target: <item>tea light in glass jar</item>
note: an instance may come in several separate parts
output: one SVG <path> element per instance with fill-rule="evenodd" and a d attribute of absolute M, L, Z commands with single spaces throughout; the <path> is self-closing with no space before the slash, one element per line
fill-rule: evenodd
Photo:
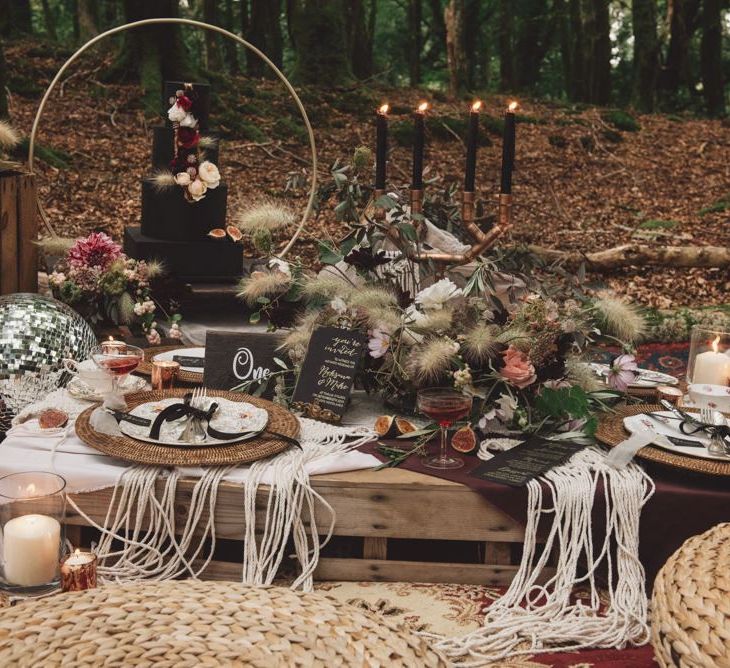
<path fill-rule="evenodd" d="M 692 384 L 703 384 L 727 386 L 730 382 L 730 357 L 724 353 L 719 352 L 718 347 L 720 340 L 719 334 L 712 344 L 712 350 L 698 354 L 695 360 L 694 369 L 692 376 Z"/>
<path fill-rule="evenodd" d="M 108 340 L 101 342 L 102 352 L 106 354 L 125 354 L 127 351 L 127 346 L 126 342 L 115 340 L 111 335 Z"/>
<path fill-rule="evenodd" d="M 95 554 L 90 552 L 82 552 L 77 548 L 75 552 L 66 557 L 61 564 L 61 582 L 63 591 L 81 591 L 96 588 L 97 584 L 97 572 L 96 568 L 97 558 Z"/>
<path fill-rule="evenodd" d="M 151 384 L 154 390 L 172 389 L 176 378 L 180 369 L 180 363 L 170 360 L 152 360 Z"/>

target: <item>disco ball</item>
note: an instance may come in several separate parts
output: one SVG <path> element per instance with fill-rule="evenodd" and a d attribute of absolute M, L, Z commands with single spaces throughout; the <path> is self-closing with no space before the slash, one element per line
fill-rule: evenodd
<path fill-rule="evenodd" d="M 54 299 L 31 293 L 17 293 L 0 297 L 0 381 L 17 383 L 22 380 L 24 387 L 37 381 L 39 389 L 46 390 L 49 383 L 62 384 L 66 380 L 62 365 L 64 357 L 80 361 L 86 359 L 97 342 L 93 331 L 87 322 L 72 308 Z"/>

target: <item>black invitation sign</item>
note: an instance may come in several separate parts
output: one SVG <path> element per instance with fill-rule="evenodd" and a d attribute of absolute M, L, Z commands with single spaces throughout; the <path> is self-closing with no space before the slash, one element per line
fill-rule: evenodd
<path fill-rule="evenodd" d="M 356 370 L 361 357 L 366 337 L 359 332 L 336 327 L 321 327 L 314 331 L 310 340 L 293 395 L 293 406 L 310 417 L 330 422 L 339 422 L 347 407 L 354 381 Z"/>
<path fill-rule="evenodd" d="M 566 441 L 551 441 L 538 437 L 532 437 L 525 443 L 496 455 L 491 459 L 481 464 L 472 471 L 470 475 L 481 479 L 517 487 L 523 486 L 533 479 L 568 460 L 573 455 L 586 446 Z"/>
<path fill-rule="evenodd" d="M 205 365 L 205 357 L 199 357 L 179 355 L 174 355 L 172 360 L 179 363 L 182 367 L 203 369 Z"/>
<path fill-rule="evenodd" d="M 208 331 L 206 337 L 204 376 L 203 383 L 207 388 L 229 390 L 249 381 L 256 381 L 246 391 L 252 395 L 263 382 L 267 381 L 273 371 L 281 369 L 273 359 L 284 355 L 276 350 L 284 340 L 281 335 L 270 333 L 254 333 L 219 331 Z M 261 395 L 265 398 L 272 398 L 274 391 L 274 383 L 270 381 Z"/>

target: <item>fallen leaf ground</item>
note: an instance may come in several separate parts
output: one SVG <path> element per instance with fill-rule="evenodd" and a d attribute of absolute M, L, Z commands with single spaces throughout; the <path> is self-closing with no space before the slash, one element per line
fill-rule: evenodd
<path fill-rule="evenodd" d="M 514 193 L 515 215 L 514 240 L 554 248 L 589 252 L 639 240 L 655 245 L 730 245 L 730 127 L 720 121 L 669 115 L 636 116 L 640 130 L 619 129 L 601 110 L 527 99 L 521 101 Z M 40 196 L 55 230 L 62 235 L 77 235 L 101 228 L 120 240 L 125 226 L 137 224 L 140 216 L 140 181 L 150 170 L 151 123 L 142 112 L 139 86 L 103 81 L 112 56 L 109 47 L 86 53 L 50 97 L 41 121 L 38 142 L 63 152 L 70 163 L 66 168 L 37 161 Z M 303 124 L 293 103 L 279 82 L 241 78 L 219 87 L 213 124 L 224 130 L 220 167 L 229 188 L 228 217 L 262 197 L 280 198 L 301 212 L 306 201 L 310 159 Z M 409 111 L 423 97 L 432 101 L 432 123 L 427 156 L 427 177 L 442 183 L 462 180 L 464 144 L 445 125 L 459 133 L 468 106 L 419 89 L 354 89 L 339 91 L 301 90 L 315 132 L 321 179 L 327 179 L 329 166 L 337 159 L 346 160 L 357 145 L 373 145 L 373 110 L 384 99 L 394 107 L 391 119 L 392 138 L 407 135 Z M 730 284 L 728 270 L 703 269 L 631 268 L 593 279 L 604 283 L 638 303 L 661 308 L 723 304 Z M 28 134 L 43 91 L 67 55 L 24 41 L 5 46 L 10 69 L 11 117 L 18 129 Z M 507 98 L 490 95 L 482 124 L 490 144 L 479 149 L 478 180 L 484 200 L 493 199 L 498 188 L 501 146 L 497 122 Z M 294 250 L 311 264 L 316 261 L 315 239 L 341 237 L 346 229 L 326 210 L 308 228 Z M 392 149 L 389 174 L 394 186 L 404 186 L 409 179 L 410 149 L 407 136 Z M 295 188 L 285 188 L 295 175 Z"/>

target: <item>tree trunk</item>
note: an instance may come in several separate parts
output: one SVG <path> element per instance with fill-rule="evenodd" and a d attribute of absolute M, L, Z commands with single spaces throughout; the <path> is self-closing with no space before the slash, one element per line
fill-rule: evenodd
<path fill-rule="evenodd" d="M 560 262 L 569 268 L 577 268 L 584 262 L 588 271 L 607 272 L 626 266 L 641 266 L 726 268 L 730 266 L 730 248 L 714 246 L 652 246 L 640 244 L 628 244 L 587 254 L 575 251 L 563 251 L 532 245 L 527 246 L 531 252 L 549 262 Z"/>
<path fill-rule="evenodd" d="M 343 3 L 339 0 L 294 0 L 290 7 L 295 56 L 295 62 L 292 78 L 300 84 L 316 84 L 332 87 L 346 85 L 352 81 L 352 74 L 350 52 L 341 48 L 346 42 Z"/>
<path fill-rule="evenodd" d="M 6 37 L 32 33 L 32 17 L 30 0 L 0 0 L 0 36 Z"/>
<path fill-rule="evenodd" d="M 219 35 L 211 30 L 204 30 L 205 51 L 206 67 L 209 71 L 218 72 L 222 69 L 222 59 L 220 51 Z M 217 0 L 203 0 L 203 21 L 212 25 L 220 25 L 217 6 Z"/>
<path fill-rule="evenodd" d="M 86 42 L 99 33 L 98 27 L 98 4 L 93 0 L 77 0 L 77 11 L 79 34 L 80 41 Z"/>
<path fill-rule="evenodd" d="M 375 3 L 364 0 L 354 0 L 346 4 L 348 14 L 349 36 L 348 44 L 352 63 L 353 74 L 359 79 L 367 79 L 373 75 L 373 35 L 370 31 L 370 14 L 373 10 L 373 6 L 367 7 Z"/>
<path fill-rule="evenodd" d="M 563 23 L 563 30 L 561 38 L 569 60 L 563 64 L 566 69 L 566 91 L 570 100 L 575 101 L 584 101 L 587 96 L 585 50 L 585 41 L 583 31 L 583 23 L 580 0 L 567 0 L 566 12 Z"/>
<path fill-rule="evenodd" d="M 449 85 L 451 97 L 456 97 L 463 93 L 466 87 L 466 57 L 464 41 L 465 0 L 449 0 L 444 12 L 444 21 L 446 29 L 446 49 L 449 74 Z"/>
<path fill-rule="evenodd" d="M 237 49 L 237 45 L 233 40 L 225 38 L 223 42 L 226 65 L 230 73 L 237 74 L 239 71 Z M 225 0 L 225 28 L 232 33 L 236 33 L 234 18 L 233 0 Z"/>
<path fill-rule="evenodd" d="M 479 47 L 482 46 L 485 50 L 487 45 L 479 45 L 482 22 L 480 22 L 480 8 L 481 4 L 480 0 L 467 0 L 465 7 L 464 34 L 464 45 L 466 57 L 466 69 L 465 73 L 466 87 L 470 90 L 474 90 L 476 86 L 480 61 L 479 55 L 481 55 L 483 49 Z"/>
<path fill-rule="evenodd" d="M 249 4 L 248 0 L 241 0 L 239 9 L 240 11 L 240 34 L 244 39 L 248 39 L 250 27 Z M 241 50 L 241 59 L 242 57 L 241 67 L 247 70 L 248 68 L 248 62 L 253 58 L 257 57 L 245 48 Z"/>
<path fill-rule="evenodd" d="M 45 31 L 50 40 L 57 41 L 57 34 L 55 26 L 55 18 L 50 7 L 48 0 L 42 0 L 42 9 Z"/>
<path fill-rule="evenodd" d="M 660 74 L 659 85 L 670 95 L 676 95 L 681 87 L 691 87 L 689 72 L 689 47 L 691 38 L 695 28 L 696 18 L 699 7 L 699 0 L 667 0 L 667 21 L 670 31 L 670 39 L 665 64 Z"/>
<path fill-rule="evenodd" d="M 655 92 L 657 79 L 659 46 L 657 36 L 657 13 L 656 0 L 632 0 L 632 23 L 634 39 L 634 63 L 633 102 L 636 107 L 645 112 L 653 112 L 655 103 Z"/>
<path fill-rule="evenodd" d="M 702 35 L 700 49 L 700 60 L 703 90 L 707 112 L 714 116 L 723 116 L 725 112 L 725 99 L 723 77 L 722 38 L 722 31 L 721 12 L 723 3 L 719 0 L 704 0 L 702 12 Z"/>
<path fill-rule="evenodd" d="M 251 8 L 248 27 L 247 40 L 263 51 L 277 66 L 281 66 L 283 58 L 283 41 L 279 22 L 281 5 L 280 0 L 251 0 Z M 247 55 L 247 72 L 249 76 L 259 77 L 268 74 L 268 69 L 261 59 L 252 54 Z"/>
<path fill-rule="evenodd" d="M 551 36 L 558 22 L 555 16 L 551 15 L 547 0 L 528 0 L 516 39 L 515 57 L 516 55 L 516 86 L 523 89 L 534 86 L 539 78 L 540 68 L 551 44 Z"/>
<path fill-rule="evenodd" d="M 505 91 L 515 90 L 515 77 L 513 43 L 514 22 L 513 11 L 510 0 L 499 0 L 498 11 L 498 44 L 500 59 L 500 90 Z"/>
<path fill-rule="evenodd" d="M 609 0 L 583 0 L 584 18 L 584 33 L 586 37 L 587 89 L 586 101 L 596 104 L 605 105 L 610 101 L 611 91 L 611 67 L 610 63 L 611 53 L 609 14 L 608 8 Z"/>
<path fill-rule="evenodd" d="M 409 68 L 409 81 L 411 86 L 418 86 L 421 82 L 421 68 L 422 34 L 422 0 L 408 0 L 407 12 L 408 16 L 408 39 L 406 40 L 407 56 Z"/>
<path fill-rule="evenodd" d="M 427 63 L 432 66 L 440 61 L 444 51 L 446 42 L 446 29 L 444 21 L 444 11 L 441 0 L 429 0 L 428 5 L 431 22 L 427 27 L 426 33 L 430 36 L 429 40 L 430 44 L 429 48 L 422 60 L 422 64 Z"/>

